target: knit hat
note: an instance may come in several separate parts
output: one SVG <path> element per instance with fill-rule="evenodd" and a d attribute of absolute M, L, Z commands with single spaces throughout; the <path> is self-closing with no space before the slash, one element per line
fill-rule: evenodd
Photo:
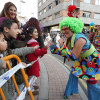
<path fill-rule="evenodd" d="M 90 26 L 93 26 L 94 24 L 94 22 L 92 22 L 91 21 Z"/>

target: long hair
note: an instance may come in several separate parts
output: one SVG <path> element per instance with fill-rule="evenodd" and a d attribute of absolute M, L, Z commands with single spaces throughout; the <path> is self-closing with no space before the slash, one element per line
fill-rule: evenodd
<path fill-rule="evenodd" d="M 11 2 L 6 2 L 8 3 L 5 3 L 3 10 L 1 12 L 0 17 L 4 17 L 9 18 L 11 19 L 8 11 L 11 6 L 14 6 L 16 9 L 17 11 L 17 7 Z M 16 22 L 18 23 L 19 22 L 17 18 L 16 16 L 14 20 L 18 21 Z"/>
<path fill-rule="evenodd" d="M 37 31 L 38 31 L 38 35 L 41 36 L 42 36 L 42 33 L 39 22 L 36 18 L 33 17 L 32 16 L 26 24 L 26 29 L 29 27 L 36 27 Z"/>

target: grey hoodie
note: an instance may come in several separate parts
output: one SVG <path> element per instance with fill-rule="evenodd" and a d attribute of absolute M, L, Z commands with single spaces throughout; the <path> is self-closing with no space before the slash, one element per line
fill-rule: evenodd
<path fill-rule="evenodd" d="M 7 84 L 6 82 L 2 87 L 3 92 L 6 98 L 6 100 L 12 100 L 12 99 L 14 95 L 15 89 L 12 79 L 10 78 L 8 82 L 7 80 Z M 34 47 L 22 47 L 24 48 L 19 48 L 11 50 L 12 54 L 14 54 L 18 56 L 24 56 L 30 53 L 34 53 L 35 51 Z M 1 59 L 0 60 L 0 75 L 4 74 L 8 69 L 6 66 L 6 69 L 4 69 L 2 68 L 3 64 L 4 61 Z M 7 51 L 5 51 L 0 54 L 3 54 L 3 57 L 7 55 Z M 1 98 L 0 96 L 0 100 L 3 100 Z"/>

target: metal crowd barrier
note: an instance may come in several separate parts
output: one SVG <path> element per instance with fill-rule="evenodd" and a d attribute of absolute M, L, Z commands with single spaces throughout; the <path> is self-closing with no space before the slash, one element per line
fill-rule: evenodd
<path fill-rule="evenodd" d="M 9 56 L 3 57 L 3 60 L 7 62 L 8 67 L 9 71 L 6 72 L 7 72 L 0 76 L 0 93 L 2 100 L 6 100 L 5 96 L 5 97 L 1 87 L 9 80 L 10 76 L 12 77 L 13 83 L 14 83 L 15 87 L 19 97 L 20 96 L 20 93 L 14 75 L 7 76 L 7 73 L 9 72 L 10 73 L 12 71 L 13 74 L 16 72 L 20 69 L 23 77 L 23 76 L 26 87 L 27 88 L 28 92 L 29 93 L 31 100 L 34 100 L 34 97 L 30 88 L 30 86 L 29 87 L 28 76 L 25 74 L 24 68 L 26 67 L 23 65 L 22 64 L 20 58 L 17 55 L 9 55 Z M 14 67 L 12 69 L 9 62 L 10 59 L 15 58 L 18 61 L 18 63 L 20 63 L 19 65 L 17 65 Z M 17 70 L 15 71 L 15 69 L 14 69 L 16 66 Z M 8 79 L 6 79 L 6 77 L 8 77 Z M 4 80 L 5 78 L 6 80 Z M 17 100 L 19 100 L 18 98 Z M 21 66 L 19 67 L 19 66 Z M 15 72 L 14 72 L 15 71 Z"/>

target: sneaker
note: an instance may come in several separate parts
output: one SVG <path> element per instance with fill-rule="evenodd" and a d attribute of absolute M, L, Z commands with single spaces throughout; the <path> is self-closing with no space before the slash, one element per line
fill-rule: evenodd
<path fill-rule="evenodd" d="M 34 85 L 33 87 L 35 90 L 39 89 L 39 86 Z"/>
<path fill-rule="evenodd" d="M 33 95 L 39 95 L 39 91 L 35 91 L 31 93 L 33 93 Z"/>
<path fill-rule="evenodd" d="M 73 93 L 70 94 L 73 95 Z"/>
<path fill-rule="evenodd" d="M 64 98 L 65 100 L 68 99 L 67 95 L 66 97 L 65 95 Z"/>

